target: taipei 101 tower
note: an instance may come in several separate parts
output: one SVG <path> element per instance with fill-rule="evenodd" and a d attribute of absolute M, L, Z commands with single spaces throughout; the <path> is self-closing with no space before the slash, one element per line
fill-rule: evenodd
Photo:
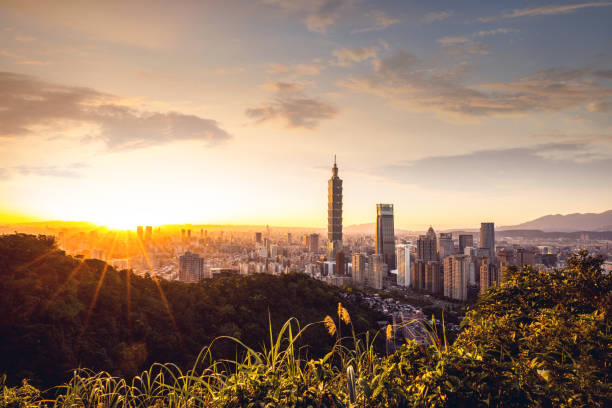
<path fill-rule="evenodd" d="M 333 262 L 336 258 L 336 253 L 341 250 L 342 246 L 342 181 L 338 176 L 338 168 L 336 164 L 336 158 L 334 154 L 334 164 L 332 170 L 332 176 L 328 182 L 328 259 Z"/>

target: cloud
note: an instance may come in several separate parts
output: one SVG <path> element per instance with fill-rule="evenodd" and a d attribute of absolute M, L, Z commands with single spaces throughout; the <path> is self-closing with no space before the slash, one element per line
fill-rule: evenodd
<path fill-rule="evenodd" d="M 508 82 L 464 85 L 462 71 L 445 70 L 435 66 L 431 66 L 413 54 L 401 51 L 389 57 L 374 61 L 374 70 L 369 76 L 353 77 L 339 83 L 343 86 L 354 91 L 377 95 L 403 107 L 414 110 L 431 110 L 442 113 L 471 116 L 481 116 L 541 111 L 557 111 L 584 106 L 592 102 L 608 100 L 612 95 L 612 88 L 599 78 L 607 77 L 607 70 L 600 70 L 585 68 L 571 70 L 558 68 L 534 73 Z"/>
<path fill-rule="evenodd" d="M 603 156 L 592 154 L 590 144 L 565 144 L 553 143 L 535 146 L 493 150 L 482 150 L 464 154 L 448 156 L 433 156 L 410 161 L 399 162 L 376 169 L 375 173 L 383 177 L 405 184 L 417 185 L 425 189 L 460 191 L 479 191 L 485 186 L 488 191 L 526 191 L 530 188 L 541 188 L 544 184 L 555 185 L 560 184 L 582 188 L 588 185 L 600 186 L 612 169 L 612 155 Z"/>
<path fill-rule="evenodd" d="M 346 48 L 335 50 L 332 53 L 337 60 L 331 62 L 332 65 L 342 66 L 344 67 L 349 66 L 353 63 L 376 58 L 377 56 L 378 47 L 372 46 L 374 47 L 358 47 L 350 49 Z"/>
<path fill-rule="evenodd" d="M 350 3 L 350 0 L 310 0 L 306 1 L 300 0 L 264 0 L 265 3 L 276 6 L 290 14 L 299 15 L 309 31 L 325 34 L 329 26 L 333 25 L 340 17 L 342 9 Z"/>
<path fill-rule="evenodd" d="M 180 140 L 202 140 L 210 145 L 228 140 L 231 136 L 220 127 L 216 121 L 177 112 L 154 112 L 139 110 L 121 103 L 120 97 L 103 93 L 90 88 L 66 86 L 47 82 L 29 76 L 6 72 L 0 72 L 0 137 L 18 137 L 36 134 L 42 127 L 61 126 L 68 128 L 75 124 L 85 123 L 95 125 L 99 131 L 88 138 L 103 141 L 109 149 L 115 150 L 139 148 L 162 144 Z"/>
<path fill-rule="evenodd" d="M 317 75 L 326 68 L 322 65 L 318 64 L 303 64 L 289 65 L 276 63 L 272 63 L 268 64 L 268 68 L 266 72 L 269 74 L 286 74 L 290 75 L 294 77 L 311 76 Z"/>
<path fill-rule="evenodd" d="M 469 43 L 471 40 L 466 37 L 460 36 L 449 36 L 438 39 L 437 42 L 445 46 L 456 44 Z"/>
<path fill-rule="evenodd" d="M 351 31 L 351 33 L 359 33 L 375 31 L 383 30 L 392 25 L 400 22 L 400 20 L 396 18 L 389 16 L 383 11 L 376 10 L 365 14 L 366 16 L 371 18 L 373 23 L 371 26 Z"/>
<path fill-rule="evenodd" d="M 513 11 L 504 13 L 500 16 L 492 16 L 479 18 L 479 21 L 486 22 L 493 21 L 500 18 L 509 19 L 524 17 L 566 14 L 571 13 L 584 8 L 603 7 L 612 6 L 612 2 L 587 2 L 585 3 L 558 5 L 549 5 L 520 9 L 514 9 Z"/>
<path fill-rule="evenodd" d="M 427 13 L 419 20 L 423 23 L 431 23 L 439 21 L 442 21 L 448 18 L 453 15 L 453 11 L 451 10 L 444 10 L 446 11 L 431 12 Z"/>
<path fill-rule="evenodd" d="M 66 165 L 57 165 L 37 166 L 25 165 L 6 168 L 0 168 L 0 178 L 7 179 L 16 174 L 28 176 L 30 175 L 48 177 L 73 178 L 78 178 L 83 176 L 79 170 L 88 166 L 80 162 Z"/>
<path fill-rule="evenodd" d="M 462 44 L 455 44 L 444 46 L 441 51 L 449 55 L 455 55 L 478 54 L 487 55 L 489 52 L 489 48 L 487 44 L 481 43 L 466 43 Z"/>
<path fill-rule="evenodd" d="M 260 104 L 260 106 L 247 109 L 245 113 L 248 117 L 256 120 L 256 124 L 277 119 L 281 119 L 286 122 L 287 127 L 312 129 L 317 128 L 321 120 L 334 118 L 338 112 L 336 108 L 322 101 L 307 97 L 299 85 L 288 83 L 277 83 L 267 85 L 269 89 L 274 89 L 276 93 L 275 97 L 269 102 Z"/>

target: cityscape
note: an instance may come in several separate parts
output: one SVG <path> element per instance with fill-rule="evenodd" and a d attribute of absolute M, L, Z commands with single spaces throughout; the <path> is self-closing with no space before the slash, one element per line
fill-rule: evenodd
<path fill-rule="evenodd" d="M 1 0 L 0 5 L 0 408 L 524 408 L 612 408 L 612 71 L 612 0 L 395 1 L 391 0 L 128 0 Z"/>
<path fill-rule="evenodd" d="M 343 233 L 343 184 L 335 155 L 328 186 L 327 235 L 313 228 L 234 226 L 138 226 L 131 231 L 96 230 L 78 231 L 67 228 L 39 229 L 32 232 L 54 234 L 61 248 L 76 256 L 100 259 L 119 269 L 130 269 L 140 275 L 154 275 L 160 278 L 194 283 L 206 279 L 231 275 L 303 273 L 332 285 L 383 290 L 401 290 L 419 293 L 456 302 L 466 302 L 503 281 L 503 274 L 507 267 L 532 266 L 542 271 L 565 267 L 565 260 L 574 250 L 586 248 L 590 253 L 609 259 L 612 254 L 610 234 L 582 233 L 573 238 L 558 236 L 530 236 L 533 231 L 512 230 L 496 231 L 494 222 L 482 221 L 479 230 L 441 232 L 437 234 L 432 226 L 424 233 L 395 230 L 393 204 L 379 203 L 372 212 L 372 233 Z M 612 260 L 604 262 L 605 270 L 612 271 Z"/>

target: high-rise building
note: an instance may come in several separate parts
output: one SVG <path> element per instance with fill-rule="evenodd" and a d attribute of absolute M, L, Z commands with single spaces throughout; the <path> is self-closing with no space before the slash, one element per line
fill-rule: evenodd
<path fill-rule="evenodd" d="M 387 265 L 384 261 L 384 258 L 382 254 L 372 254 L 370 258 L 368 265 L 369 266 L 368 281 L 368 286 L 377 289 L 383 289 L 383 277 L 387 270 Z"/>
<path fill-rule="evenodd" d="M 382 255 L 383 262 L 387 264 L 389 270 L 396 269 L 395 248 L 394 219 L 393 204 L 377 204 L 376 242 L 376 254 Z"/>
<path fill-rule="evenodd" d="M 454 244 L 451 233 L 440 233 L 439 238 L 437 244 L 437 250 L 440 260 L 446 257 L 454 254 Z"/>
<path fill-rule="evenodd" d="M 355 253 L 352 257 L 352 268 L 353 284 L 361 286 L 367 284 L 367 259 L 365 255 L 361 253 Z"/>
<path fill-rule="evenodd" d="M 336 162 L 336 158 L 334 155 L 334 164 L 332 170 L 332 176 L 328 181 L 328 259 L 334 260 L 337 252 L 342 248 L 342 198 L 343 192 L 342 185 L 342 181 L 338 176 L 338 168 Z"/>
<path fill-rule="evenodd" d="M 336 253 L 335 263 L 336 261 L 336 267 L 335 274 L 344 276 L 346 273 L 346 269 L 345 265 L 346 261 L 344 253 L 342 250 L 341 250 Z"/>
<path fill-rule="evenodd" d="M 397 277 L 397 285 L 399 286 L 410 287 L 412 283 L 411 269 L 411 265 L 410 244 L 401 244 L 396 246 Z"/>
<path fill-rule="evenodd" d="M 466 246 L 467 247 L 473 247 L 473 235 L 469 234 L 462 234 L 460 235 L 459 236 L 459 254 L 464 254 Z"/>
<path fill-rule="evenodd" d="M 144 237 L 145 241 L 151 241 L 152 239 L 152 226 L 146 226 L 145 229 L 145 233 Z"/>
<path fill-rule="evenodd" d="M 255 232 L 255 242 L 258 244 L 262 244 L 262 233 L 260 232 Z"/>
<path fill-rule="evenodd" d="M 314 253 L 318 252 L 319 248 L 319 234 L 313 234 L 315 233 L 308 235 L 307 244 L 307 248 L 309 252 L 313 252 Z"/>
<path fill-rule="evenodd" d="M 417 241 L 417 260 L 430 261 L 437 260 L 437 241 L 435 232 L 431 226 L 425 235 L 420 235 Z"/>
<path fill-rule="evenodd" d="M 500 283 L 500 270 L 496 263 L 491 260 L 488 256 L 483 256 L 485 257 L 480 258 L 480 293 L 484 293 L 489 287 L 497 285 Z"/>
<path fill-rule="evenodd" d="M 494 261 L 495 259 L 495 236 L 494 223 L 490 222 L 481 223 L 480 234 L 480 248 L 487 249 L 491 260 Z"/>
<path fill-rule="evenodd" d="M 179 257 L 179 280 L 185 282 L 198 282 L 204 278 L 204 259 L 197 254 L 186 251 L 185 254 Z"/>
<path fill-rule="evenodd" d="M 442 282 L 442 278 L 440 275 L 440 271 L 441 265 L 439 261 L 426 261 L 424 267 L 424 290 L 430 293 L 437 294 L 442 292 L 443 287 Z"/>
<path fill-rule="evenodd" d="M 292 244 L 292 234 L 291 232 L 287 232 L 287 244 L 290 245 Z"/>
<path fill-rule="evenodd" d="M 143 226 L 137 226 L 137 235 L 139 240 L 142 241 L 143 239 Z"/>
<path fill-rule="evenodd" d="M 452 299 L 464 301 L 467 300 L 469 275 L 471 259 L 469 255 L 454 255 L 444 259 L 443 265 L 444 271 L 444 296 Z"/>

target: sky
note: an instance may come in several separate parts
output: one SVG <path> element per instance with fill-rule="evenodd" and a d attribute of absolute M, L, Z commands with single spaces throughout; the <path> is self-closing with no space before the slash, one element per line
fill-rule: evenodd
<path fill-rule="evenodd" d="M 396 227 L 413 229 L 475 227 L 483 220 L 509 226 L 548 214 L 607 211 L 612 203 L 612 1 L 370 1 L 362 0 L 104 1 L 57 1 L 1 0 L 0 5 L 0 223 L 34 219 L 88 221 L 118 228 L 175 223 L 218 223 L 324 227 L 327 221 L 327 184 L 335 153 L 344 187 L 344 225 L 374 222 L 376 203 L 394 203 Z"/>

